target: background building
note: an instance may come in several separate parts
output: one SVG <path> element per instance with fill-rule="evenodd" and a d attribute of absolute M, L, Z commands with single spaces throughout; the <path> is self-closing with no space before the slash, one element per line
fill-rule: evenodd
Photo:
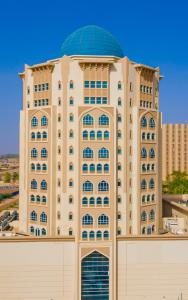
<path fill-rule="evenodd" d="M 188 124 L 163 124 L 162 127 L 162 157 L 163 161 L 162 168 L 162 176 L 163 180 L 166 180 L 166 177 L 174 171 L 179 171 L 188 173 Z"/>
<path fill-rule="evenodd" d="M 116 299 L 116 237 L 123 235 L 154 234 L 158 232 L 161 209 L 161 120 L 159 110 L 159 82 L 160 78 L 159 69 L 136 63 L 125 57 L 121 48 L 111 34 L 96 26 L 87 26 L 76 31 L 66 39 L 62 47 L 62 57 L 33 66 L 26 65 L 24 72 L 19 75 L 23 80 L 23 107 L 20 118 L 20 230 L 35 236 L 52 236 L 75 237 L 77 263 L 77 287 L 78 295 L 82 295 L 82 299 L 92 299 L 97 296 L 101 299 Z M 97 274 L 100 260 L 105 276 L 104 281 Z M 88 272 L 86 277 L 83 272 Z M 88 286 L 93 286 L 92 291 Z M 96 282 L 92 279 L 97 277 Z"/>

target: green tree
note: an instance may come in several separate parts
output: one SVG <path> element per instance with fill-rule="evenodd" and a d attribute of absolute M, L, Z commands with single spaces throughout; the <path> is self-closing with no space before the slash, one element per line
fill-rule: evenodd
<path fill-rule="evenodd" d="M 187 172 L 173 171 L 173 173 L 168 176 L 166 181 L 163 184 L 163 193 L 174 194 L 188 194 L 188 175 L 185 173 Z"/>
<path fill-rule="evenodd" d="M 8 172 L 6 172 L 3 177 L 4 184 L 5 183 L 10 183 L 11 179 L 11 174 Z"/>
<path fill-rule="evenodd" d="M 14 172 L 12 176 L 12 181 L 15 182 L 19 180 L 19 176 L 18 172 Z"/>

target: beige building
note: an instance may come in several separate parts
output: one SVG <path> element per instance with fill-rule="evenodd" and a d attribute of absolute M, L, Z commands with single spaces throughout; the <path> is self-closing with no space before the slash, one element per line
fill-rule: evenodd
<path fill-rule="evenodd" d="M 116 246 L 117 236 L 148 235 L 157 233 L 159 228 L 159 219 L 161 211 L 161 117 L 158 110 L 159 104 L 159 86 L 160 76 L 159 69 L 133 62 L 124 56 L 122 49 L 111 34 L 96 26 L 86 26 L 76 31 L 66 39 L 62 47 L 62 57 L 32 66 L 25 65 L 25 71 L 19 75 L 23 81 L 23 109 L 20 116 L 20 230 L 34 236 L 62 236 L 68 239 L 74 237 L 77 269 L 76 282 L 78 294 L 81 299 L 116 299 L 117 288 L 116 283 L 116 259 L 117 255 Z M 98 274 L 97 280 L 93 282 L 92 275 L 100 266 L 97 261 L 101 261 L 105 280 L 100 279 L 102 275 Z M 91 279 L 84 277 L 87 264 L 91 267 Z"/>
<path fill-rule="evenodd" d="M 162 157 L 163 161 L 162 168 L 162 177 L 164 181 L 168 175 L 172 174 L 173 171 L 179 171 L 188 173 L 188 124 L 163 124 L 162 127 Z"/>

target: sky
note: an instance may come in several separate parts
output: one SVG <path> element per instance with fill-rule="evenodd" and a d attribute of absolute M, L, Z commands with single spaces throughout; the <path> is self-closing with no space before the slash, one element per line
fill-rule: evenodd
<path fill-rule="evenodd" d="M 19 115 L 22 105 L 22 83 L 18 73 L 23 71 L 24 64 L 31 65 L 61 56 L 60 49 L 65 38 L 77 28 L 90 24 L 101 26 L 111 32 L 117 39 L 124 51 L 125 56 L 139 63 L 143 63 L 155 67 L 159 66 L 164 77 L 160 86 L 160 109 L 163 114 L 163 123 L 188 123 L 188 98 L 187 94 L 188 80 L 188 2 L 184 0 L 175 1 L 163 0 L 154 1 L 148 0 L 118 0 L 114 1 L 106 0 L 84 1 L 73 0 L 69 1 L 59 0 L 48 1 L 38 0 L 27 1 L 1 0 L 0 5 L 0 154 L 19 153 Z"/>

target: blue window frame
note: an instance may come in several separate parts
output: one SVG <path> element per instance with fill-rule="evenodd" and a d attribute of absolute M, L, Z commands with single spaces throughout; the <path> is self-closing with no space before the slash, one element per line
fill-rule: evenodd
<path fill-rule="evenodd" d="M 84 149 L 83 152 L 83 158 L 93 158 L 93 150 L 92 149 L 88 147 L 89 148 Z"/>
<path fill-rule="evenodd" d="M 41 166 L 40 163 L 37 163 L 36 167 L 37 171 L 40 171 L 41 170 Z"/>
<path fill-rule="evenodd" d="M 87 214 L 83 216 L 82 219 L 82 225 L 93 225 L 93 217 L 91 215 Z"/>
<path fill-rule="evenodd" d="M 95 232 L 94 231 L 90 231 L 89 236 L 90 239 L 94 239 L 95 237 Z"/>
<path fill-rule="evenodd" d="M 47 214 L 46 216 L 45 212 L 42 212 L 40 216 L 40 222 L 47 222 Z"/>
<path fill-rule="evenodd" d="M 108 84 L 107 81 L 103 81 L 102 84 L 102 88 L 108 88 Z"/>
<path fill-rule="evenodd" d="M 104 205 L 109 205 L 109 198 L 108 197 L 104 197 L 104 201 L 103 199 L 104 203 Z"/>
<path fill-rule="evenodd" d="M 93 184 L 89 181 L 87 181 L 83 183 L 83 191 L 93 191 Z"/>
<path fill-rule="evenodd" d="M 102 173 L 102 165 L 101 164 L 97 164 L 97 171 L 98 173 Z"/>
<path fill-rule="evenodd" d="M 90 104 L 95 104 L 95 97 L 90 97 Z"/>
<path fill-rule="evenodd" d="M 82 135 L 84 140 L 87 140 L 88 138 L 88 131 L 84 130 L 86 131 L 83 131 Z"/>
<path fill-rule="evenodd" d="M 102 131 L 97 131 L 97 139 L 100 140 L 102 139 Z"/>
<path fill-rule="evenodd" d="M 103 97 L 102 100 L 102 104 L 107 104 L 108 103 L 107 98 L 108 97 Z"/>
<path fill-rule="evenodd" d="M 88 114 L 84 116 L 83 119 L 83 124 L 86 125 L 93 125 L 94 121 L 93 123 L 93 117 L 89 114 Z"/>
<path fill-rule="evenodd" d="M 35 133 L 33 131 L 31 134 L 31 139 L 35 139 Z"/>
<path fill-rule="evenodd" d="M 90 88 L 95 88 L 95 81 L 91 81 L 90 84 Z"/>
<path fill-rule="evenodd" d="M 43 139 L 47 139 L 47 132 L 44 131 L 42 134 Z"/>
<path fill-rule="evenodd" d="M 84 84 L 84 86 L 85 88 L 89 88 L 89 81 L 85 81 Z"/>
<path fill-rule="evenodd" d="M 40 196 L 38 194 L 36 197 L 36 202 L 39 203 L 40 203 Z"/>
<path fill-rule="evenodd" d="M 94 164 L 90 164 L 90 172 L 95 172 L 95 165 Z"/>
<path fill-rule="evenodd" d="M 82 205 L 85 205 L 83 206 L 88 205 L 88 198 L 87 197 L 83 197 L 82 200 Z"/>
<path fill-rule="evenodd" d="M 47 126 L 48 124 L 48 120 L 46 116 L 43 116 L 41 119 L 41 126 Z"/>
<path fill-rule="evenodd" d="M 141 214 L 141 221 L 146 221 L 147 219 L 147 215 L 146 211 L 143 211 Z"/>
<path fill-rule="evenodd" d="M 88 165 L 87 164 L 83 164 L 82 169 L 83 172 L 88 172 Z"/>
<path fill-rule="evenodd" d="M 41 151 L 41 158 L 47 158 L 48 154 L 47 150 L 45 149 L 47 148 L 43 148 Z"/>
<path fill-rule="evenodd" d="M 146 189 L 147 188 L 147 184 L 145 179 L 144 178 L 141 182 L 141 189 Z"/>
<path fill-rule="evenodd" d="M 32 195 L 30 197 L 31 202 L 34 202 L 35 201 L 35 197 L 36 196 Z"/>
<path fill-rule="evenodd" d="M 37 221 L 37 213 L 34 211 L 32 211 L 30 215 L 30 219 L 33 221 Z"/>
<path fill-rule="evenodd" d="M 99 119 L 99 125 L 109 125 L 109 117 L 106 115 L 104 114 L 100 116 Z"/>
<path fill-rule="evenodd" d="M 109 150 L 103 147 L 103 148 L 100 149 L 98 153 L 98 157 L 101 158 L 109 158 Z"/>
<path fill-rule="evenodd" d="M 104 164 L 104 172 L 107 173 L 109 172 L 109 164 Z"/>
<path fill-rule="evenodd" d="M 42 164 L 42 170 L 45 171 L 47 170 L 47 164 L 43 163 L 45 164 Z"/>
<path fill-rule="evenodd" d="M 31 121 L 31 126 L 34 127 L 38 126 L 38 119 L 34 116 Z"/>
<path fill-rule="evenodd" d="M 96 86 L 97 88 L 101 88 L 101 81 L 97 81 Z"/>
<path fill-rule="evenodd" d="M 147 127 L 147 120 L 145 116 L 144 115 L 141 119 L 141 126 L 143 127 Z"/>
<path fill-rule="evenodd" d="M 82 234 L 82 239 L 85 240 L 88 238 L 88 234 L 87 231 L 83 231 Z"/>
<path fill-rule="evenodd" d="M 98 191 L 109 191 L 109 184 L 105 181 L 101 181 L 98 185 Z"/>
<path fill-rule="evenodd" d="M 35 169 L 35 164 L 33 162 L 31 165 L 31 170 L 34 171 Z"/>
<path fill-rule="evenodd" d="M 46 203 L 47 201 L 47 200 L 46 196 L 42 196 L 42 203 Z"/>
<path fill-rule="evenodd" d="M 46 234 L 46 229 L 44 228 L 43 227 L 41 231 L 43 236 L 47 235 Z"/>
<path fill-rule="evenodd" d="M 72 80 L 69 82 L 69 88 L 72 89 L 74 88 L 74 84 Z"/>
<path fill-rule="evenodd" d="M 31 235 L 34 235 L 34 227 L 32 226 L 31 225 L 30 230 Z"/>
<path fill-rule="evenodd" d="M 149 154 L 150 158 L 154 158 L 155 156 L 155 152 L 153 148 L 151 148 L 149 152 Z"/>
<path fill-rule="evenodd" d="M 98 225 L 108 225 L 109 223 L 109 219 L 107 215 L 103 214 L 99 216 L 98 219 Z"/>
<path fill-rule="evenodd" d="M 47 190 L 47 184 L 46 180 L 42 180 L 41 183 L 41 189 L 43 190 Z"/>
<path fill-rule="evenodd" d="M 155 128 L 156 124 L 155 126 L 155 120 L 152 118 L 150 118 L 149 123 L 150 128 Z"/>
<path fill-rule="evenodd" d="M 101 231 L 97 231 L 96 237 L 98 238 L 96 239 L 102 239 L 102 232 Z"/>
<path fill-rule="evenodd" d="M 95 139 L 95 131 L 90 131 L 90 139 L 93 140 Z"/>
<path fill-rule="evenodd" d="M 141 156 L 142 158 L 146 158 L 147 156 L 147 152 L 145 148 L 142 148 L 141 151 Z"/>
<path fill-rule="evenodd" d="M 84 102 L 85 104 L 89 104 L 89 97 L 84 97 Z"/>
<path fill-rule="evenodd" d="M 37 139 L 41 139 L 41 133 L 39 132 L 37 132 Z"/>
<path fill-rule="evenodd" d="M 102 98 L 101 97 L 97 97 L 97 101 L 96 99 L 97 102 L 95 103 L 100 104 L 102 103 Z"/>
<path fill-rule="evenodd" d="M 89 202 L 89 204 L 93 206 L 94 204 L 95 206 L 95 198 L 94 197 L 90 197 Z"/>
<path fill-rule="evenodd" d="M 102 198 L 101 197 L 97 197 L 97 204 L 98 206 L 102 205 Z"/>
<path fill-rule="evenodd" d="M 104 131 L 104 138 L 105 140 L 109 140 L 109 131 Z"/>
<path fill-rule="evenodd" d="M 31 151 L 31 157 L 33 158 L 37 158 L 38 154 L 36 148 L 33 148 Z"/>
<path fill-rule="evenodd" d="M 31 189 L 37 189 L 37 182 L 34 178 L 31 182 Z"/>
<path fill-rule="evenodd" d="M 109 232 L 108 231 L 104 231 L 103 235 L 104 239 L 109 239 Z"/>
<path fill-rule="evenodd" d="M 150 189 L 153 189 L 155 187 L 155 183 L 153 179 L 150 179 L 149 186 Z"/>

